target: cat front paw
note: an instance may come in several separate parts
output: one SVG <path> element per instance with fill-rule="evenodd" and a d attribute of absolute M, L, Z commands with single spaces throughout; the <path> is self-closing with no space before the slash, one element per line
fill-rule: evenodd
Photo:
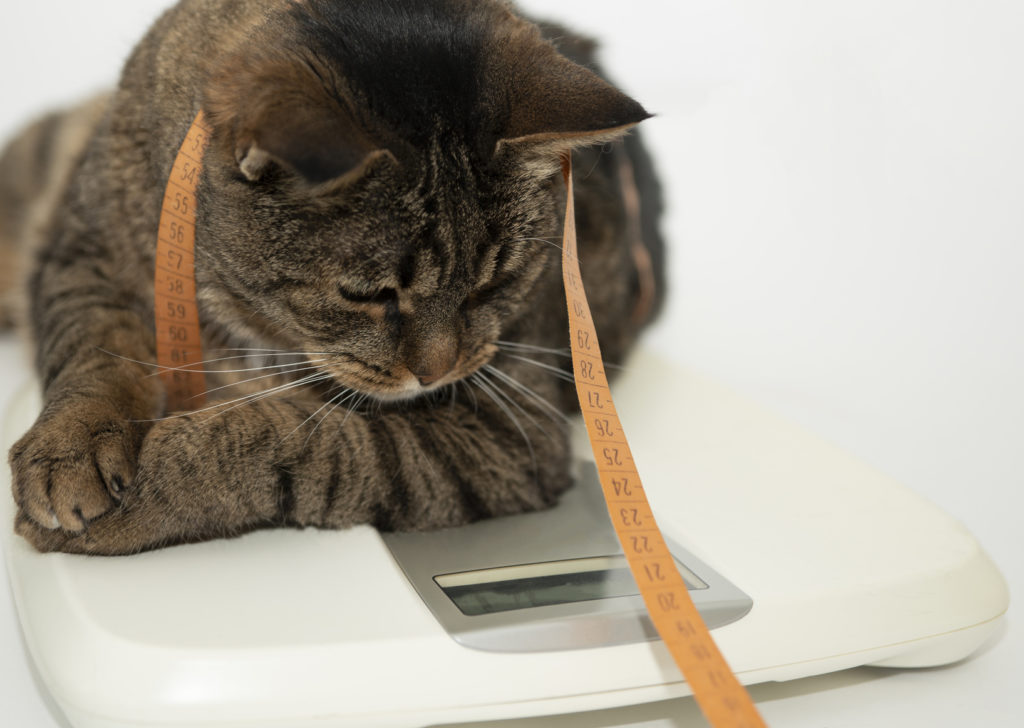
<path fill-rule="evenodd" d="M 43 415 L 11 449 L 9 457 L 13 478 L 14 497 L 21 515 L 45 530 L 79 533 L 85 530 L 89 522 L 108 512 L 119 503 L 134 477 L 139 448 L 144 434 L 144 427 L 120 417 L 101 402 L 84 401 Z"/>

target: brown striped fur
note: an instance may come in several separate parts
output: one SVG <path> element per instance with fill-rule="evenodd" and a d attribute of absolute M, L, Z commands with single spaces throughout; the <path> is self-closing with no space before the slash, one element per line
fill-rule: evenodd
<path fill-rule="evenodd" d="M 638 335 L 637 306 L 656 313 L 663 290 L 657 185 L 637 136 L 625 132 L 648 114 L 594 73 L 593 45 L 560 28 L 535 26 L 498 0 L 183 0 L 161 18 L 131 56 L 114 95 L 45 119 L 14 140 L 0 160 L 0 263 L 9 279 L 16 251 L 30 251 L 25 301 L 45 403 L 37 423 L 11 450 L 18 531 L 41 550 L 121 554 L 278 526 L 339 528 L 366 522 L 385 530 L 434 528 L 551 505 L 570 482 L 565 416 L 574 409 L 566 347 L 567 324 L 557 256 L 564 189 L 557 175 L 559 154 L 576 148 L 581 263 L 606 359 L 620 361 Z M 212 408 L 197 412 L 165 412 L 163 388 L 154 372 L 153 265 L 159 205 L 170 166 L 192 117 L 202 106 L 215 128 L 198 194 L 197 280 Z M 657 301 L 650 302 L 650 265 L 638 274 L 638 260 L 652 260 Z M 647 256 L 635 254 L 640 230 Z"/>

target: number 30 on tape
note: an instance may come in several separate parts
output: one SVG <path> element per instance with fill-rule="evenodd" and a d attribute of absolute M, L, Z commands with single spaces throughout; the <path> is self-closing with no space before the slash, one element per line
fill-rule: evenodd
<path fill-rule="evenodd" d="M 571 346 L 577 392 L 611 519 L 634 577 L 656 629 L 685 677 L 708 722 L 715 728 L 766 728 L 748 693 L 729 668 L 695 606 L 669 552 L 650 507 L 612 399 L 595 330 L 582 281 L 577 254 L 571 157 L 563 158 L 563 170 L 567 191 L 562 267 L 569 314 Z"/>

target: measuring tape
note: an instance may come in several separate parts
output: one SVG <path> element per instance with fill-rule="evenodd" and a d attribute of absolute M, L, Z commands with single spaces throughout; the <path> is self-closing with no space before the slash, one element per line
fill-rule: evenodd
<path fill-rule="evenodd" d="M 196 224 L 196 191 L 202 168 L 203 156 L 212 132 L 200 111 L 193 122 L 175 160 L 164 195 L 157 237 L 154 298 L 157 353 L 157 360 L 167 393 L 166 411 L 199 409 L 204 405 L 206 390 L 194 271 Z"/>
<path fill-rule="evenodd" d="M 568 192 L 564 227 L 562 269 L 569 316 L 571 345 L 577 393 L 612 523 L 655 627 L 684 676 L 709 723 L 715 728 L 762 728 L 766 726 L 749 695 L 728 666 L 694 604 L 657 525 L 646 496 L 611 395 L 595 329 L 582 282 L 577 253 L 573 183 L 571 156 L 563 157 L 563 174 Z"/>
<path fill-rule="evenodd" d="M 578 263 L 571 158 L 566 156 L 562 162 L 567 191 L 562 266 L 569 316 L 572 351 L 577 392 L 612 522 L 654 625 L 683 674 L 708 721 L 715 728 L 766 728 L 747 692 L 729 668 L 692 601 L 653 516 L 612 399 Z M 190 128 L 175 161 L 165 193 L 159 225 L 155 270 L 155 313 L 158 363 L 167 388 L 168 410 L 201 408 L 205 401 L 205 383 L 194 271 L 196 193 L 204 153 L 212 132 L 200 111 Z"/>

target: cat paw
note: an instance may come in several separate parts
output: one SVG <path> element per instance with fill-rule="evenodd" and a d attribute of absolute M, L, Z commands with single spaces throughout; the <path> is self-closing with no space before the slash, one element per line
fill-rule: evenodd
<path fill-rule="evenodd" d="M 43 416 L 11 449 L 9 458 L 12 470 L 14 496 L 21 515 L 44 530 L 82 533 L 91 521 L 108 512 L 121 501 L 134 476 L 138 451 L 144 433 L 141 426 L 118 417 L 97 402 L 84 402 Z"/>

